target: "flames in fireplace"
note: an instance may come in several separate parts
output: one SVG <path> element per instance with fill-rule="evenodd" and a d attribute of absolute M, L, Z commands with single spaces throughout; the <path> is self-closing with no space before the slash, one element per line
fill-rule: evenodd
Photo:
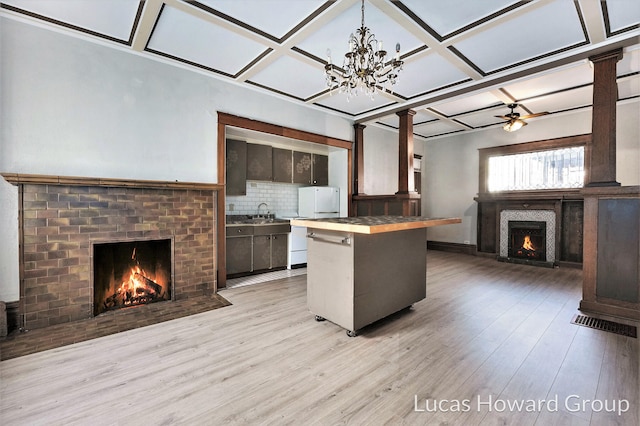
<path fill-rule="evenodd" d="M 94 315 L 110 310 L 162 301 L 171 299 L 171 261 L 170 240 L 127 242 L 96 245 L 94 249 Z"/>
<path fill-rule="evenodd" d="M 525 235 L 522 244 L 522 246 L 517 250 L 517 254 L 520 256 L 532 257 L 536 257 L 536 249 L 533 244 L 531 240 L 531 236 L 529 235 Z"/>
<path fill-rule="evenodd" d="M 508 221 L 509 254 L 508 255 L 510 259 L 521 259 L 527 261 L 546 262 L 546 223 L 538 221 Z"/>
<path fill-rule="evenodd" d="M 164 284 L 157 281 L 165 281 L 151 275 L 140 267 L 139 263 L 136 258 L 136 248 L 134 248 L 131 258 L 136 264 L 126 273 L 121 284 L 114 293 L 105 299 L 104 304 L 106 310 L 121 307 L 149 303 L 159 300 L 164 300 Z"/>

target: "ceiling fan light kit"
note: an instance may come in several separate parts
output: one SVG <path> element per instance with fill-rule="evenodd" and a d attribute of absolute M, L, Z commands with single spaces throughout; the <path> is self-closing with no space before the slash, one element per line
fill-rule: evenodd
<path fill-rule="evenodd" d="M 503 125 L 503 129 L 508 132 L 513 132 L 518 130 L 524 126 L 525 125 L 527 125 L 527 123 L 519 119 L 514 119 L 516 120 L 511 120 Z"/>
<path fill-rule="evenodd" d="M 503 125 L 503 129 L 508 132 L 514 132 L 527 125 L 528 123 L 523 120 L 527 119 L 540 116 L 549 114 L 549 112 L 544 112 L 526 115 L 521 117 L 520 114 L 514 111 L 519 105 L 515 103 L 513 103 L 506 106 L 512 110 L 509 114 L 502 116 L 494 116 L 508 121 Z"/>
<path fill-rule="evenodd" d="M 402 69 L 403 61 L 400 60 L 400 44 L 396 43 L 396 55 L 390 62 L 384 63 L 387 53 L 383 48 L 383 42 L 377 40 L 375 35 L 364 24 L 364 0 L 362 0 L 361 11 L 361 27 L 349 36 L 349 50 L 344 56 L 343 64 L 341 69 L 332 63 L 330 50 L 327 48 L 327 63 L 325 67 L 325 73 L 326 83 L 331 94 L 333 90 L 338 89 L 340 93 L 347 93 L 347 100 L 359 93 L 364 93 L 373 100 L 377 90 L 390 90 L 390 87 L 398 82 L 398 74 Z"/>

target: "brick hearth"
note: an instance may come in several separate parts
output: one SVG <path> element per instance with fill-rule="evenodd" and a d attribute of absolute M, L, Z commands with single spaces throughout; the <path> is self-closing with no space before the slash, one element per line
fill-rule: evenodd
<path fill-rule="evenodd" d="M 173 239 L 174 301 L 214 293 L 216 288 L 216 229 L 215 225 L 217 188 L 209 189 L 212 185 L 188 186 L 170 188 L 142 183 L 119 186 L 116 181 L 89 180 L 89 184 L 43 183 L 19 183 L 22 251 L 21 261 L 21 327 L 35 329 L 92 317 L 92 243 L 125 241 L 169 238 Z"/>

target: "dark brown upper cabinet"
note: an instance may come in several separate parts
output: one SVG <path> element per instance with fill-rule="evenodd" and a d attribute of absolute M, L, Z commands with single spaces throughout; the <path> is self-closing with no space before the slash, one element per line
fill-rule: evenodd
<path fill-rule="evenodd" d="M 312 185 L 317 185 L 324 186 L 328 185 L 328 156 L 324 155 L 316 154 L 312 154 Z"/>
<path fill-rule="evenodd" d="M 272 147 L 268 145 L 254 144 L 249 143 L 247 146 L 247 180 L 251 180 L 272 181 Z"/>
<path fill-rule="evenodd" d="M 273 181 L 276 182 L 288 183 L 292 183 L 292 173 L 293 169 L 292 162 L 292 150 L 283 149 L 277 148 L 273 148 Z"/>
<path fill-rule="evenodd" d="M 304 184 L 310 185 L 312 176 L 311 172 L 312 164 L 311 154 L 307 153 L 294 151 L 293 154 L 293 183 Z"/>
<path fill-rule="evenodd" d="M 226 144 L 226 195 L 246 195 L 247 156 L 247 142 L 227 139 Z"/>

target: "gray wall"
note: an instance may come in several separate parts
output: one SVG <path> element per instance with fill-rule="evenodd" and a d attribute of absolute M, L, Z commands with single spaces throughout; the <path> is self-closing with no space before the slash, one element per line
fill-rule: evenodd
<path fill-rule="evenodd" d="M 171 65 L 90 41 L 76 38 L 6 18 L 0 18 L 0 172 L 114 178 L 191 181 L 215 183 L 217 178 L 217 111 L 224 112 L 348 140 L 353 138 L 352 121 L 313 108 L 296 106 L 282 99 L 226 82 L 201 72 Z M 0 254 L 0 301 L 18 301 L 17 189 L 3 181 L 0 185 L 0 235 L 2 239 Z"/>

